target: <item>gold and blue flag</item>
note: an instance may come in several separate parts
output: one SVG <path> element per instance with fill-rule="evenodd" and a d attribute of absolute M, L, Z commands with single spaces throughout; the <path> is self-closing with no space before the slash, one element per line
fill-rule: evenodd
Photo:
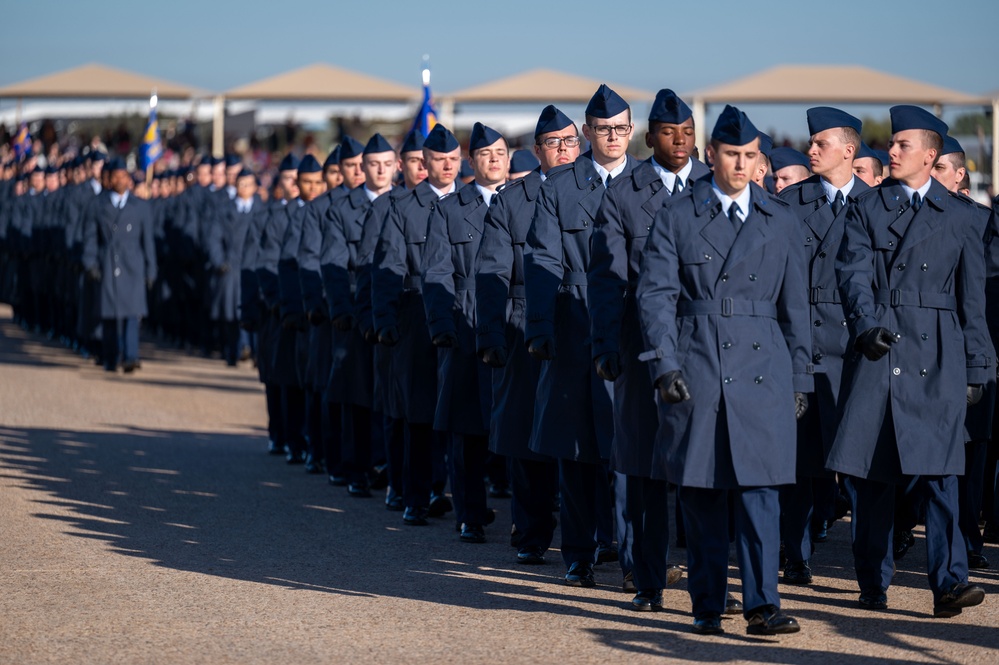
<path fill-rule="evenodd" d="M 428 66 L 423 69 L 423 101 L 414 121 L 412 129 L 418 129 L 426 137 L 437 123 L 437 113 L 432 104 L 432 96 L 430 88 L 430 71 Z"/>
<path fill-rule="evenodd" d="M 18 132 L 14 137 L 13 146 L 15 157 L 19 160 L 23 158 L 30 153 L 31 143 L 31 139 L 26 122 L 22 122 Z"/>
<path fill-rule="evenodd" d="M 155 100 L 151 104 L 149 118 L 145 130 L 143 141 L 140 150 L 140 160 L 141 168 L 145 169 L 152 165 L 162 156 L 163 150 L 161 141 L 159 135 L 155 104 Z"/>

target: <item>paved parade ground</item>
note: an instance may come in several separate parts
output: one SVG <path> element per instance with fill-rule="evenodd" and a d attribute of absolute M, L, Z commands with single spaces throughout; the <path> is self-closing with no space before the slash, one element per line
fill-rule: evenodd
<path fill-rule="evenodd" d="M 617 565 L 598 565 L 596 589 L 566 588 L 561 582 L 565 571 L 557 550 L 549 552 L 547 566 L 518 566 L 509 543 L 509 500 L 492 500 L 498 515 L 483 546 L 459 543 L 450 518 L 435 519 L 428 528 L 403 527 L 400 513 L 387 512 L 379 498 L 359 499 L 266 453 L 264 393 L 249 363 L 230 370 L 222 363 L 143 343 L 143 369 L 132 375 L 112 374 L 12 324 L 8 307 L 0 307 L 0 664 L 47 663 L 539 663 L 646 662 L 650 661 L 871 664 L 894 663 L 995 663 L 999 655 L 999 576 L 995 569 L 971 573 L 988 594 L 985 603 L 951 620 L 932 619 L 921 530 L 916 545 L 900 563 L 886 613 L 858 610 L 847 521 L 837 522 L 813 559 L 814 585 L 781 588 L 784 609 L 801 622 L 801 633 L 780 638 L 749 638 L 743 618 L 725 619 L 723 637 L 692 636 L 686 580 L 665 591 L 665 612 L 650 614 L 631 612 Z M 999 565 L 999 546 L 988 545 L 984 554 Z M 685 551 L 674 550 L 671 558 L 685 565 Z"/>

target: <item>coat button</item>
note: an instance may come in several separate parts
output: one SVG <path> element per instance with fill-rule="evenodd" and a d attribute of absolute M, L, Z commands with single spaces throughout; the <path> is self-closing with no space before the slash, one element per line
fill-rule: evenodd
<path fill-rule="evenodd" d="M 130 232 L 132 228 L 132 226 L 131 224 L 127 224 L 126 227 L 126 232 Z"/>
<path fill-rule="evenodd" d="M 818 363 L 822 361 L 823 355 L 822 353 L 817 353 L 813 355 L 813 362 Z"/>
<path fill-rule="evenodd" d="M 807 242 L 805 243 L 809 243 L 813 241 L 813 237 L 809 236 L 810 237 L 806 237 L 805 241 Z"/>
<path fill-rule="evenodd" d="M 762 383 L 764 379 L 763 376 L 757 376 L 753 379 L 756 384 L 760 384 Z"/>
<path fill-rule="evenodd" d="M 893 369 L 892 372 L 895 376 L 899 376 L 901 372 L 900 368 L 897 367 Z"/>
<path fill-rule="evenodd" d="M 924 368 L 920 370 L 920 376 L 924 377 L 927 376 L 928 372 L 928 370 Z"/>
<path fill-rule="evenodd" d="M 890 241 L 886 244 L 890 247 L 893 247 L 894 245 L 893 241 Z"/>
<path fill-rule="evenodd" d="M 755 350 L 759 350 L 762 348 L 761 347 L 760 343 L 756 342 L 755 341 L 752 345 L 753 349 Z"/>
<path fill-rule="evenodd" d="M 119 268 L 115 268 L 113 275 L 116 277 L 120 276 L 121 271 Z"/>
<path fill-rule="evenodd" d="M 826 258 L 827 254 L 825 251 L 819 253 L 819 258 Z"/>
<path fill-rule="evenodd" d="M 712 256 L 708 254 L 704 254 L 704 258 L 707 260 L 711 260 Z"/>
<path fill-rule="evenodd" d="M 845 320 L 841 320 L 841 325 L 844 327 L 848 326 L 847 325 L 847 321 Z"/>
<path fill-rule="evenodd" d="M 924 333 L 921 334 L 921 339 L 925 341 L 926 340 L 928 339 L 928 334 Z"/>
<path fill-rule="evenodd" d="M 812 324 L 816 327 L 821 327 L 822 323 L 822 321 L 820 320 L 815 320 Z"/>
<path fill-rule="evenodd" d="M 921 265 L 921 270 L 925 272 L 926 271 L 928 270 L 928 265 L 925 263 Z"/>
<path fill-rule="evenodd" d="M 588 227 L 588 222 L 586 221 L 583 222 L 583 226 L 584 228 Z"/>
<path fill-rule="evenodd" d="M 721 281 L 726 282 L 729 278 L 729 277 L 728 273 L 723 273 L 721 276 Z"/>
<path fill-rule="evenodd" d="M 897 266 L 897 270 L 900 271 L 904 270 L 906 268 L 906 264 L 903 262 Z"/>
<path fill-rule="evenodd" d="M 726 342 L 722 343 L 722 349 L 730 349 L 732 346 L 731 342 Z"/>
<path fill-rule="evenodd" d="M 757 275 L 755 274 L 750 274 L 749 276 L 749 280 L 752 281 L 756 281 L 757 279 Z"/>
<path fill-rule="evenodd" d="M 733 378 L 731 377 L 726 377 L 723 379 L 723 383 L 726 384 L 730 384 L 733 382 Z"/>
<path fill-rule="evenodd" d="M 469 233 L 468 236 L 469 239 L 473 239 L 473 234 Z"/>

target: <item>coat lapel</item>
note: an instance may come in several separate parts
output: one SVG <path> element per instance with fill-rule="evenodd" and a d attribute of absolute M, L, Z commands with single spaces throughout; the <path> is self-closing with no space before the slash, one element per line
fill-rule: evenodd
<path fill-rule="evenodd" d="M 723 270 L 727 270 L 737 263 L 750 256 L 770 239 L 769 220 L 773 203 L 767 200 L 764 191 L 756 185 L 751 184 L 751 196 L 750 213 L 743 222 L 743 226 L 737 235 L 730 252 L 723 265 Z M 731 224 L 726 217 L 725 221 Z"/>
<path fill-rule="evenodd" d="M 897 256 L 925 240 L 939 229 L 941 218 L 940 214 L 950 202 L 948 192 L 934 179 L 919 212 L 913 212 L 910 204 L 899 219 L 908 218 L 908 223 L 898 249 Z"/>
<path fill-rule="evenodd" d="M 721 204 L 713 194 L 710 177 L 695 182 L 692 187 L 692 194 L 695 214 L 699 220 L 703 220 L 699 234 L 714 250 L 717 255 L 724 258 L 728 256 L 735 240 L 736 234 L 729 219 L 721 214 Z"/>

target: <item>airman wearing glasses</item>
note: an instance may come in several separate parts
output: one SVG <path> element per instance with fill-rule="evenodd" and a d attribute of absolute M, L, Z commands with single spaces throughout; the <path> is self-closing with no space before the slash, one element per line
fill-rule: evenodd
<path fill-rule="evenodd" d="M 586 305 L 590 238 L 605 188 L 613 179 L 626 176 L 638 163 L 626 153 L 632 131 L 630 106 L 608 86 L 602 84 L 588 103 L 583 131 L 592 148 L 571 163 L 551 170 L 541 189 L 525 252 L 527 321 L 525 333 L 530 354 L 542 362 L 530 449 L 560 460 L 562 555 L 568 570 L 565 580 L 568 585 L 594 587 L 593 563 L 618 560 L 617 552 L 613 545 L 613 501 L 606 467 L 613 433 L 611 398 L 612 385 L 595 374 L 588 337 L 590 325 Z"/>
<path fill-rule="evenodd" d="M 678 581 L 681 573 L 677 567 L 668 568 L 669 518 L 666 500 L 669 485 L 665 477 L 651 478 L 653 450 L 658 421 L 655 393 L 647 366 L 637 358 L 644 351 L 635 293 L 643 247 L 656 214 L 664 204 L 710 170 L 690 155 L 694 145 L 694 123 L 691 110 L 671 89 L 660 90 L 650 111 L 646 144 L 654 150 L 653 156 L 610 185 L 599 209 L 593 235 L 588 279 L 593 363 L 599 377 L 614 384 L 614 439 L 610 462 L 615 474 L 616 496 L 625 502 L 628 528 L 617 533 L 623 574 L 631 576 L 638 591 L 632 607 L 640 611 L 662 610 L 662 590 L 668 583 Z"/>
<path fill-rule="evenodd" d="M 540 362 L 530 356 L 524 343 L 525 316 L 524 255 L 526 238 L 533 219 L 543 181 L 551 170 L 574 161 L 579 155 L 579 136 L 575 124 L 555 106 L 549 105 L 541 113 L 536 125 L 534 152 L 541 164 L 522 178 L 511 183 L 497 194 L 487 214 L 478 259 L 476 282 L 477 351 L 483 362 L 492 368 L 492 408 L 489 438 L 490 450 L 511 459 L 512 511 L 517 537 L 517 563 L 525 565 L 543 564 L 554 533 L 550 510 L 558 488 L 558 467 L 552 458 L 533 452 L 528 446 L 531 435 Z"/>

